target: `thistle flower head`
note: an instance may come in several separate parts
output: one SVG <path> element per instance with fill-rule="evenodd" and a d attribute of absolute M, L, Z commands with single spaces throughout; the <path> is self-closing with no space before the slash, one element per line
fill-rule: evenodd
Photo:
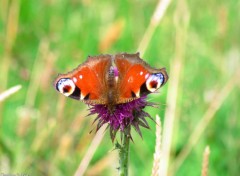
<path fill-rule="evenodd" d="M 131 138 L 130 130 L 124 130 L 127 128 L 132 126 L 137 131 L 140 136 L 142 136 L 140 129 L 140 126 L 147 128 L 149 128 L 149 126 L 146 120 L 147 117 L 152 119 L 150 115 L 143 110 L 146 106 L 151 106 L 155 105 L 146 101 L 146 96 L 144 96 L 129 102 L 115 105 L 115 107 L 114 112 L 110 112 L 107 105 L 90 105 L 90 115 L 95 114 L 97 114 L 97 118 L 93 122 L 98 121 L 97 127 L 97 131 L 102 125 L 107 124 L 109 124 L 110 132 L 111 139 L 114 140 L 117 132 L 118 131 L 130 133 L 128 134 Z"/>

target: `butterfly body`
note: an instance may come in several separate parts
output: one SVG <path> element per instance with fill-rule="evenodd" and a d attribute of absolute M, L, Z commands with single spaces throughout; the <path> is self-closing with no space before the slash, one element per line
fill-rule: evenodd
<path fill-rule="evenodd" d="M 139 53 L 132 54 L 122 53 L 124 54 L 108 55 L 102 55 L 91 57 L 89 56 L 87 60 L 82 64 L 72 71 L 66 74 L 60 74 L 56 79 L 54 83 L 55 88 L 61 93 L 67 96 L 84 102 L 88 104 L 94 104 L 92 105 L 100 104 L 108 106 L 109 111 L 113 113 L 115 105 L 129 102 L 148 94 L 154 92 L 166 83 L 168 76 L 165 70 L 165 68 L 157 69 L 151 67 L 139 57 Z"/>

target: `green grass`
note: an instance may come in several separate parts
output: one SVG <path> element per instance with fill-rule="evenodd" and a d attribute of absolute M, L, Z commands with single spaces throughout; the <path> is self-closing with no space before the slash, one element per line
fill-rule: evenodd
<path fill-rule="evenodd" d="M 48 1 L 22 0 L 18 5 L 15 1 L 1 0 L 0 11 L 0 93 L 14 85 L 22 84 L 21 90 L 0 103 L 0 173 L 26 173 L 30 175 L 73 175 L 86 152 L 95 134 L 88 134 L 92 128 L 91 123 L 94 117 L 85 117 L 87 105 L 64 97 L 55 91 L 52 85 L 54 79 L 58 73 L 65 73 L 71 70 L 84 61 L 88 55 L 96 55 L 104 53 L 113 54 L 123 52 L 135 53 L 148 26 L 152 15 L 158 2 L 152 0 L 132 1 L 96 1 L 86 0 L 78 1 L 74 0 Z M 214 95 L 221 90 L 236 73 L 240 65 L 240 39 L 239 35 L 240 27 L 240 4 L 239 0 L 223 1 L 203 1 L 187 1 L 190 18 L 186 31 L 186 43 L 182 42 L 185 48 L 182 62 L 182 69 L 179 82 L 175 125 L 171 155 L 170 170 L 178 159 L 179 155 L 186 145 L 190 136 L 193 132 L 209 107 L 210 102 L 215 100 Z M 240 125 L 239 121 L 240 109 L 239 79 L 233 83 L 233 90 L 229 89 L 229 93 L 202 134 L 200 139 L 174 175 L 200 175 L 201 171 L 202 155 L 206 145 L 210 145 L 209 175 L 237 175 L 240 171 L 239 159 L 240 155 Z M 143 57 L 150 65 L 157 67 L 165 67 L 169 73 L 178 49 L 175 44 L 178 33 L 174 20 L 178 2 L 172 1 L 159 26 L 156 29 Z M 130 147 L 130 175 L 150 175 L 152 166 L 155 143 L 155 124 L 149 120 L 151 130 L 143 130 L 143 140 L 133 131 L 134 142 Z M 112 153 L 113 157 L 110 163 L 102 166 L 96 175 L 117 175 L 118 160 L 114 156 L 113 145 L 107 132 L 93 157 L 87 170 L 88 175 L 99 162 Z M 154 118 L 157 113 L 165 121 L 166 98 L 169 94 L 168 84 L 162 88 L 161 93 L 148 97 L 153 101 L 163 104 L 159 109 L 148 108 L 147 110 Z M 121 31 L 115 34 L 117 39 L 102 52 L 100 45 L 105 38 L 111 34 L 107 33 L 112 26 L 117 26 L 120 20 L 121 25 L 116 28 Z M 8 35 L 14 28 L 15 20 L 18 25 L 16 36 Z M 15 13 L 18 7 L 20 12 L 7 19 L 13 7 Z M 176 75 L 169 75 L 172 80 Z"/>

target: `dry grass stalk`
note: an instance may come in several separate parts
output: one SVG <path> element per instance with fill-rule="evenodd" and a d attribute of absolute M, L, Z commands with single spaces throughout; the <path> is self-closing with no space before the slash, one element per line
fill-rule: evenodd
<path fill-rule="evenodd" d="M 44 72 L 42 72 L 41 83 L 41 87 L 42 91 L 48 91 L 48 88 L 52 86 L 52 77 L 48 75 L 52 75 L 55 62 L 56 61 L 58 57 L 57 54 L 48 50 L 47 50 L 43 57 L 45 65 L 44 68 Z"/>
<path fill-rule="evenodd" d="M 172 139 L 174 127 L 175 119 L 175 114 L 177 110 L 177 96 L 179 89 L 179 85 L 181 72 L 183 68 L 183 60 L 185 53 L 185 46 L 187 35 L 187 30 L 189 22 L 189 17 L 190 19 L 189 13 L 186 2 L 182 0 L 178 2 L 178 3 L 174 18 L 175 22 L 176 30 L 175 53 L 174 59 L 171 65 L 170 73 L 169 76 L 173 75 L 169 81 L 168 85 L 167 104 L 167 108 L 165 114 L 165 119 L 163 129 L 162 151 L 162 155 L 160 169 L 160 176 L 164 176 L 168 175 L 168 171 L 170 156 L 170 152 L 172 143 Z"/>
<path fill-rule="evenodd" d="M 205 150 L 204 151 L 203 156 L 202 169 L 201 176 L 207 176 L 208 174 L 208 170 L 209 160 L 210 150 L 209 146 L 206 146 Z"/>
<path fill-rule="evenodd" d="M 156 119 L 156 142 L 155 149 L 154 158 L 152 172 L 152 176 L 157 176 L 159 175 L 159 171 L 161 159 L 161 135 L 162 127 L 160 118 L 157 114 Z"/>
<path fill-rule="evenodd" d="M 30 148 L 30 150 L 34 152 L 38 152 L 45 143 L 49 137 L 49 136 L 55 127 L 56 125 L 56 121 L 53 119 L 49 119 L 47 123 L 46 125 L 45 123 L 45 128 L 39 132 L 37 134 Z"/>
<path fill-rule="evenodd" d="M 103 172 L 104 170 L 108 168 L 109 170 L 109 167 L 112 167 L 113 171 L 117 172 L 116 171 L 116 168 L 118 163 L 116 162 L 118 157 L 117 152 L 111 152 L 113 151 L 109 152 L 106 156 L 101 159 L 94 165 L 91 168 L 90 167 L 86 173 L 87 176 L 91 176 L 96 175 Z M 112 163 L 116 163 L 115 165 Z"/>
<path fill-rule="evenodd" d="M 29 130 L 31 125 L 32 119 L 31 117 L 34 112 L 28 112 L 31 110 L 27 108 L 20 108 L 17 110 L 17 114 L 19 121 L 18 119 L 17 132 L 18 136 L 23 137 L 27 134 Z"/>
<path fill-rule="evenodd" d="M 18 1 L 12 1 L 10 6 L 9 11 L 7 25 L 6 37 L 5 46 L 5 52 L 10 53 L 14 44 L 17 35 L 18 29 L 18 25 L 19 11 L 20 1 L 16 0 Z"/>
<path fill-rule="evenodd" d="M 86 156 L 86 150 L 87 152 L 88 148 L 90 145 L 95 135 L 94 131 L 93 133 L 89 133 L 89 129 L 83 128 L 83 132 L 81 133 L 84 135 L 82 135 L 80 140 L 79 138 L 76 144 L 76 150 L 78 151 L 78 155 L 82 157 L 81 158 L 82 160 L 85 154 Z M 83 124 L 87 126 L 91 126 L 91 125 L 87 120 L 87 123 Z"/>
<path fill-rule="evenodd" d="M 209 107 L 204 115 L 201 119 L 197 126 L 191 135 L 188 142 L 187 141 L 186 145 L 179 155 L 178 158 L 177 157 L 174 164 L 174 168 L 173 170 L 177 171 L 178 169 L 184 161 L 189 154 L 193 148 L 197 143 L 205 130 L 209 124 L 212 119 L 213 119 L 215 114 L 221 106 L 222 105 L 224 101 L 232 91 L 234 87 L 237 83 L 239 80 L 239 73 L 237 73 L 224 85 L 226 86 L 222 88 L 222 85 L 219 91 L 216 95 L 215 98 L 213 98 L 211 103 L 210 103 Z"/>
<path fill-rule="evenodd" d="M 85 172 L 93 156 L 93 155 L 98 147 L 100 143 L 101 142 L 103 137 L 105 134 L 106 125 L 103 126 L 99 129 L 97 133 L 94 137 L 88 149 L 79 166 L 74 175 L 75 176 L 80 176 L 84 175 Z"/>
<path fill-rule="evenodd" d="M 59 142 L 59 146 L 56 153 L 57 158 L 61 158 L 62 159 L 66 158 L 66 157 L 69 152 L 70 148 L 72 145 L 74 138 L 73 140 L 73 135 L 70 133 L 65 133 L 61 138 Z"/>
<path fill-rule="evenodd" d="M 115 22 L 108 28 L 106 33 L 103 38 L 100 42 L 99 47 L 100 52 L 106 52 L 119 38 L 124 28 L 125 22 L 123 19 L 121 19 Z"/>
<path fill-rule="evenodd" d="M 19 91 L 22 87 L 21 85 L 17 85 L 17 86 L 12 87 L 0 94 L 0 102 L 4 100 L 11 95 Z"/>
<path fill-rule="evenodd" d="M 170 0 L 159 0 L 158 4 L 151 18 L 150 24 L 148 26 L 146 32 L 145 32 L 143 37 L 137 50 L 138 51 L 140 52 L 142 56 L 143 56 L 150 41 L 156 28 L 159 24 L 165 13 L 170 3 Z"/>
<path fill-rule="evenodd" d="M 8 72 L 11 61 L 11 54 L 14 43 L 15 42 L 18 30 L 18 26 L 19 10 L 19 0 L 15 1 L 12 1 L 9 8 L 8 18 L 5 26 L 6 26 L 6 35 L 4 46 L 5 48 L 4 53 L 3 60 L 1 64 L 1 72 L 4 73 L 1 77 L 1 86 L 0 88 L 5 89 L 7 85 L 8 76 Z"/>
<path fill-rule="evenodd" d="M 7 14 L 8 11 L 9 1 L 10 0 L 1 0 L 0 3 L 0 12 L 1 18 L 4 24 L 6 21 L 8 12 Z"/>
<path fill-rule="evenodd" d="M 2 5 L 3 5 L 0 10 L 3 10 L 2 14 L 4 19 L 3 21 L 7 24 L 3 24 L 3 26 L 6 26 L 6 30 L 4 46 L 3 58 L 0 64 L 0 69 L 2 74 L 0 74 L 0 83 L 1 81 L 0 87 L 0 91 L 4 91 L 7 87 L 8 77 L 9 68 L 11 63 L 11 56 L 12 48 L 14 44 L 17 35 L 18 29 L 18 25 L 19 21 L 18 20 L 19 16 L 19 12 L 20 4 L 19 0 L 13 1 L 12 0 L 10 6 L 9 4 L 9 9 L 3 9 L 4 7 L 7 8 L 9 3 L 9 2 L 4 0 L 1 4 Z M 0 104 L 0 128 L 2 124 L 2 108 L 3 104 Z M 6 22 L 5 18 L 5 14 L 7 14 L 8 15 L 7 20 Z"/>
<path fill-rule="evenodd" d="M 36 57 L 34 63 L 31 73 L 31 77 L 29 82 L 30 82 L 27 93 L 26 98 L 26 100 L 25 105 L 28 107 L 33 107 L 35 103 L 36 96 L 40 85 L 41 81 L 40 82 L 42 75 L 42 70 L 44 70 L 45 63 L 43 63 L 43 58 L 45 58 L 47 53 L 49 52 L 49 45 L 48 41 L 44 40 L 42 40 L 38 49 L 38 52 Z"/>
<path fill-rule="evenodd" d="M 85 112 L 78 114 L 74 119 L 68 130 L 67 130 L 63 133 L 60 132 L 56 133 L 56 138 L 60 138 L 60 142 L 57 150 L 55 158 L 59 158 L 64 159 L 69 153 L 71 147 L 72 147 L 74 140 L 80 129 L 83 129 L 82 124 L 83 126 L 83 123 L 86 119 L 84 113 Z M 88 134 L 84 134 L 86 135 L 81 136 L 81 140 L 85 138 L 87 139 L 85 140 L 84 141 L 84 145 L 88 145 L 91 138 Z M 56 123 L 61 124 L 62 122 L 59 118 Z M 86 146 L 81 146 L 84 147 Z M 88 137 L 85 137 L 86 136 Z"/>
<path fill-rule="evenodd" d="M 56 117 L 57 123 L 60 123 L 61 125 L 62 121 L 64 121 L 63 117 L 65 108 L 66 100 L 67 99 L 63 96 L 59 96 L 57 101 L 56 112 L 57 112 Z"/>

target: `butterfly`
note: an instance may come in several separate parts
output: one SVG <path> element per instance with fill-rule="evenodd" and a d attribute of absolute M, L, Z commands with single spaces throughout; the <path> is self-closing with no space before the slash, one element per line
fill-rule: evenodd
<path fill-rule="evenodd" d="M 143 96 L 145 96 L 156 91 L 166 83 L 168 79 L 168 76 L 165 68 L 157 69 L 153 68 L 140 58 L 139 53 L 134 54 L 120 53 L 122 54 L 110 55 L 89 56 L 85 62 L 80 65 L 72 71 L 66 74 L 59 74 L 54 83 L 54 88 L 62 94 L 68 97 L 85 102 L 86 104 L 95 105 L 99 104 L 108 106 L 111 111 L 115 105 L 130 102 Z"/>

